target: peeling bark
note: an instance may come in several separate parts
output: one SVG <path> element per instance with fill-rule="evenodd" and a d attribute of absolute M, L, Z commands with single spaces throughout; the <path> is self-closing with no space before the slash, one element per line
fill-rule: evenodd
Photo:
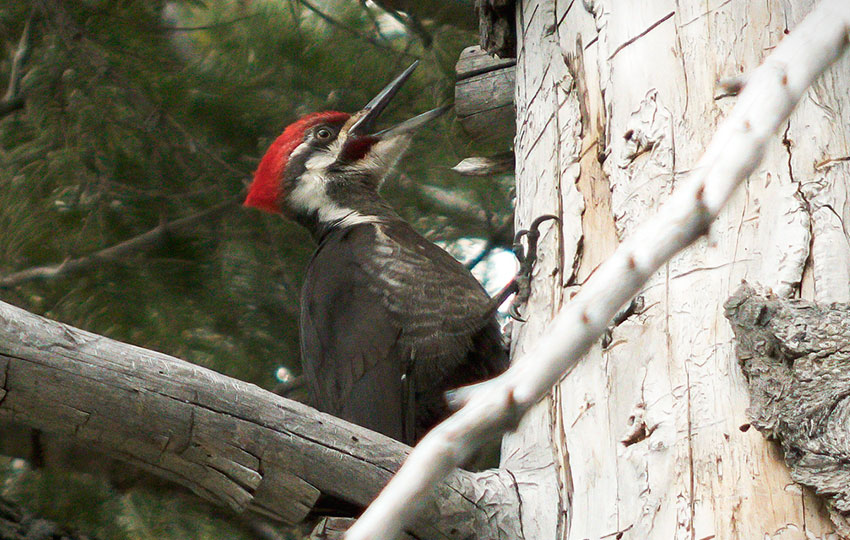
<path fill-rule="evenodd" d="M 829 501 L 830 515 L 841 536 L 850 537 L 850 435 L 847 428 L 850 417 L 850 304 L 821 305 L 801 300 L 788 300 L 772 294 L 762 295 L 745 283 L 725 303 L 726 315 L 735 333 L 736 355 L 747 380 L 751 401 L 748 412 L 754 426 L 768 438 L 780 440 L 793 480 L 813 489 Z"/>
<path fill-rule="evenodd" d="M 710 233 L 655 274 L 642 292 L 646 308 L 614 328 L 608 348 L 594 347 L 539 408 L 538 420 L 526 423 L 506 441 L 506 449 L 531 448 L 552 460 L 530 460 L 557 472 L 557 512 L 548 485 L 542 482 L 540 498 L 524 497 L 523 516 L 535 515 L 526 539 L 626 538 L 639 539 L 831 538 L 834 531 L 823 506 L 811 491 L 796 487 L 785 464 L 755 430 L 742 431 L 749 402 L 743 376 L 735 364 L 720 302 L 746 277 L 784 296 L 795 294 L 832 300 L 850 300 L 850 244 L 845 223 L 850 223 L 848 126 L 850 122 L 850 59 L 845 57 L 810 90 L 784 130 L 771 141 L 764 160 L 712 225 Z M 525 0 L 518 9 L 517 110 L 517 217 L 520 226 L 542 213 L 560 213 L 560 238 L 542 239 L 543 258 L 529 305 L 529 322 L 514 330 L 514 348 L 525 351 L 539 330 L 619 243 L 660 206 L 689 174 L 718 124 L 738 98 L 718 95 L 717 81 L 734 80 L 745 85 L 747 75 L 815 5 L 814 1 L 769 0 L 761 3 L 719 1 L 709 4 L 676 0 L 648 0 L 628 5 L 608 0 L 563 1 Z"/>

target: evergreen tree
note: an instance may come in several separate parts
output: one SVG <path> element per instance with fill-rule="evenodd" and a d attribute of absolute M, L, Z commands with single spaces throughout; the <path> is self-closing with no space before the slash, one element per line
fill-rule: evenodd
<path fill-rule="evenodd" d="M 103 335 L 157 349 L 274 390 L 280 366 L 298 372 L 297 312 L 302 272 L 314 244 L 297 225 L 238 207 L 244 188 L 267 145 L 297 116 L 318 109 L 356 110 L 414 58 L 423 62 L 385 119 L 388 124 L 452 100 L 454 64 L 462 47 L 475 41 L 474 34 L 436 20 L 406 18 L 370 3 L 349 1 L 149 1 L 85 0 L 77 2 L 4 0 L 0 5 L 0 35 L 4 36 L 0 80 L 11 84 L 20 72 L 19 88 L 0 109 L 0 297 L 23 308 Z M 88 475 L 6 459 L 2 462 L 0 495 L 101 538 L 240 538 L 255 534 L 232 515 L 216 518 L 209 507 L 157 484 L 122 489 Z M 421 133 L 395 179 L 388 180 L 384 195 L 424 234 L 448 244 L 469 236 L 504 241 L 504 224 L 510 211 L 508 181 L 460 179 L 448 169 L 474 149 L 449 117 Z M 422 196 L 422 186 L 436 187 L 482 209 L 475 215 Z M 59 267 L 53 276 L 20 273 L 44 265 Z M 13 58 L 24 47 L 30 52 L 25 62 Z"/>

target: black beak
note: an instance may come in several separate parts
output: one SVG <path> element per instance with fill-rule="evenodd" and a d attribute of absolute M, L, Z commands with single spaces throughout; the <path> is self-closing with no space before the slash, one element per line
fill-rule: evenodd
<path fill-rule="evenodd" d="M 446 106 L 428 111 L 388 129 L 373 133 L 377 119 L 413 72 L 419 64 L 418 59 L 392 81 L 362 109 L 363 115 L 349 128 L 348 133 L 354 136 L 371 136 L 383 138 L 399 135 L 416 129 L 447 111 L 450 107 Z"/>

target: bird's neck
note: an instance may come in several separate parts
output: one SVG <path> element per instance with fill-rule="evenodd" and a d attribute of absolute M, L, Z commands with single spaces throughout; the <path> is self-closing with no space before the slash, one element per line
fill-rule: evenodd
<path fill-rule="evenodd" d="M 339 196 L 332 192 L 327 194 L 319 204 L 301 209 L 293 213 L 292 218 L 310 232 L 316 242 L 320 243 L 330 233 L 339 230 L 366 223 L 387 223 L 402 219 L 376 192 L 355 193 L 349 190 L 344 192 Z"/>

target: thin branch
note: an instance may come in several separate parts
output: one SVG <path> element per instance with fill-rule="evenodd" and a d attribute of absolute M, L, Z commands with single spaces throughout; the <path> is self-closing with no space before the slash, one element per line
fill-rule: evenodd
<path fill-rule="evenodd" d="M 448 189 L 443 188 L 415 181 L 406 175 L 399 175 L 398 183 L 401 188 L 408 190 L 415 191 L 418 196 L 441 208 L 441 210 L 455 214 L 467 216 L 474 220 L 485 224 L 489 222 L 487 214 L 480 206 L 471 202 L 459 194 Z"/>
<path fill-rule="evenodd" d="M 115 261 L 134 253 L 150 249 L 158 245 L 172 234 L 181 233 L 193 229 L 199 225 L 217 220 L 236 207 L 237 199 L 231 199 L 195 214 L 168 222 L 162 223 L 156 227 L 142 234 L 85 256 L 73 259 L 69 259 L 58 264 L 34 267 L 11 274 L 0 278 L 0 289 L 15 287 L 31 281 L 53 279 L 86 270 L 105 261 Z"/>
<path fill-rule="evenodd" d="M 369 37 L 364 35 L 357 30 L 319 10 L 317 7 L 307 0 L 297 0 L 300 4 L 331 25 L 339 28 L 357 38 L 365 41 L 376 47 L 389 51 L 397 55 L 416 56 L 405 52 L 396 50 Z"/>
<path fill-rule="evenodd" d="M 386 5 L 385 1 L 379 0 L 372 0 L 373 3 L 405 27 L 409 31 L 418 37 L 422 44 L 424 49 L 430 49 L 433 43 L 433 38 L 418 19 L 410 13 L 402 13 L 395 9 Z"/>
<path fill-rule="evenodd" d="M 485 259 L 491 254 L 493 250 L 496 246 L 492 238 L 488 238 L 485 243 L 485 244 L 476 256 L 470 260 L 465 263 L 466 268 L 471 271 L 481 263 Z"/>
<path fill-rule="evenodd" d="M 6 92 L 0 103 L 0 118 L 10 113 L 23 107 L 24 103 L 23 97 L 21 91 L 21 81 L 23 77 L 23 68 L 30 56 L 31 51 L 32 31 L 32 27 L 35 16 L 35 10 L 33 10 L 27 20 L 19 40 L 18 46 L 12 58 L 9 81 Z"/>
<path fill-rule="evenodd" d="M 504 245 L 504 239 L 506 235 L 509 235 L 513 227 L 513 218 L 505 220 L 499 227 L 491 227 L 491 230 L 481 251 L 473 258 L 464 265 L 471 271 L 474 268 L 490 255 L 495 248 Z M 488 222 L 492 223 L 492 217 Z"/>
<path fill-rule="evenodd" d="M 556 316 L 535 348 L 519 359 L 504 374 L 470 392 L 462 409 L 425 436 L 393 479 L 348 532 L 345 540 L 394 540 L 413 519 L 438 483 L 485 441 L 514 426 L 526 411 L 540 400 L 565 373 L 569 372 L 604 332 L 613 316 L 667 260 L 703 235 L 738 185 L 757 167 L 774 133 L 785 121 L 810 85 L 847 47 L 850 28 L 850 4 L 845 0 L 825 0 L 797 27 L 752 74 L 733 111 L 720 127 L 687 183 L 677 190 L 654 218 L 642 225 L 587 281 L 583 288 Z"/>

